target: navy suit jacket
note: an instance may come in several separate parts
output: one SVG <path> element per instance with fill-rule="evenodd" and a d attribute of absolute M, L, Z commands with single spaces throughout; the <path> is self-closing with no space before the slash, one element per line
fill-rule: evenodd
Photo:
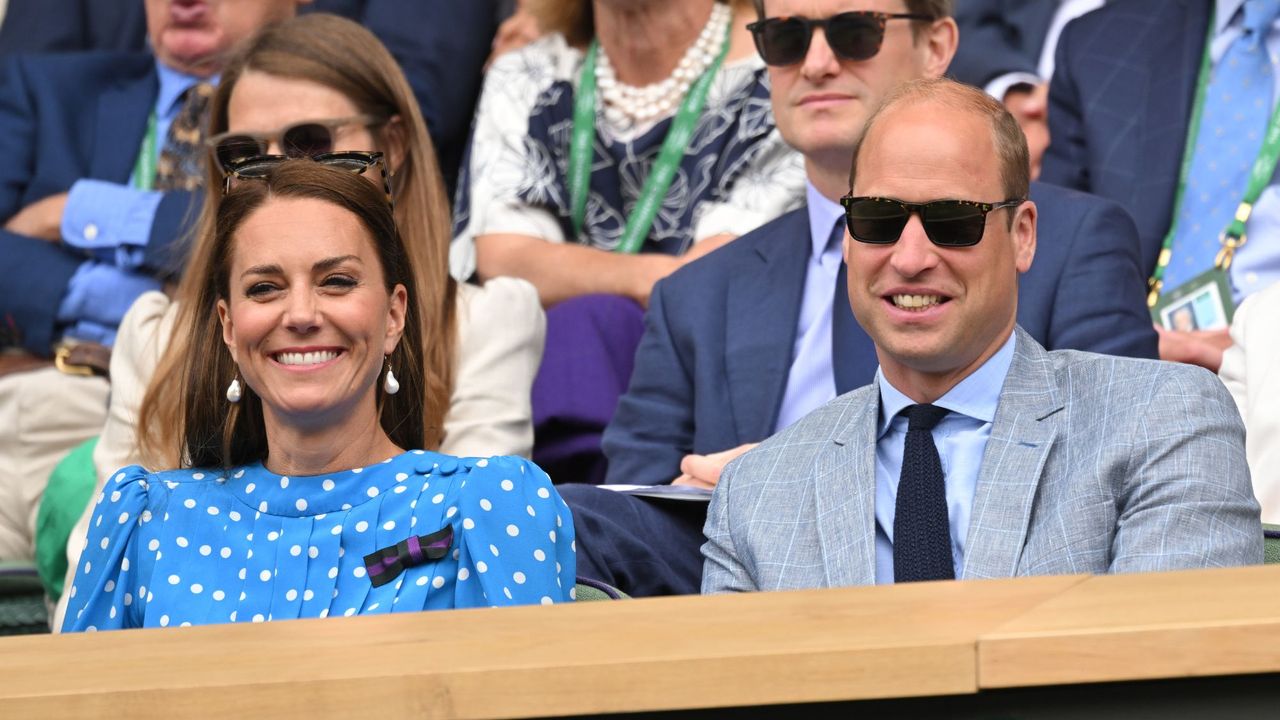
<path fill-rule="evenodd" d="M 158 80 L 152 54 L 86 52 L 11 57 L 0 78 L 0 183 L 0 221 L 6 221 L 32 202 L 69 190 L 74 182 L 84 177 L 126 184 L 132 171 L 158 91 Z M 72 274 L 86 257 L 73 248 L 0 230 L 0 258 L 4 258 L 4 276 L 0 286 L 0 323 L 18 329 L 23 347 L 37 355 L 48 355 L 55 332 L 55 316 Z M 159 206 L 146 249 L 143 270 L 164 278 L 175 273 L 181 264 L 175 244 L 194 221 L 201 200 L 192 192 L 167 192 Z"/>
<path fill-rule="evenodd" d="M 716 452 L 764 439 L 773 433 L 789 371 L 811 242 L 806 208 L 788 213 L 674 273 L 654 287 L 630 385 L 602 438 L 608 463 L 607 483 L 662 484 L 676 477 L 684 454 Z M 1017 322 L 1043 346 L 1149 358 L 1157 356 L 1157 340 L 1145 303 L 1144 278 L 1138 268 L 1136 232 L 1130 218 L 1118 205 L 1089 195 L 1035 183 L 1030 194 L 1039 209 L 1037 252 L 1031 269 L 1020 278 Z M 843 346 L 857 346 L 845 368 L 846 386 L 836 388 L 840 394 L 871 382 L 878 365 L 872 340 L 855 323 L 847 323 L 853 336 Z"/>
<path fill-rule="evenodd" d="M 1214 0 L 1128 0 L 1109 4 L 1068 24 L 1058 43 L 1054 76 L 1050 85 L 1049 127 L 1051 140 L 1043 160 L 1040 180 L 1090 192 L 1118 202 L 1131 214 L 1139 230 L 1143 274 L 1153 273 L 1161 244 L 1173 218 L 1173 205 L 1198 72 Z"/>
<path fill-rule="evenodd" d="M 1036 74 L 1043 45 L 1058 4 L 1042 0 L 956 0 L 954 17 L 959 29 L 959 45 L 947 73 L 959 81 L 980 87 L 1005 73 L 1020 72 Z"/>

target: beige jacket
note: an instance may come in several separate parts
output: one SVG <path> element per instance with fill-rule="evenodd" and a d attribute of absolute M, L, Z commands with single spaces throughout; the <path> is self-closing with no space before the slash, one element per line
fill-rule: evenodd
<path fill-rule="evenodd" d="M 1250 296 L 1236 311 L 1230 331 L 1234 344 L 1225 352 L 1219 374 L 1235 400 L 1246 427 L 1246 451 L 1254 489 L 1262 508 L 1262 522 L 1267 523 L 1280 523 L 1280 316 L 1275 309 L 1280 301 L 1280 283 Z"/>

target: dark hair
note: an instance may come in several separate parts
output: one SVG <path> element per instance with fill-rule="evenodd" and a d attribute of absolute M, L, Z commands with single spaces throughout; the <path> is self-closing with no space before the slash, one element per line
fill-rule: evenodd
<path fill-rule="evenodd" d="M 850 188 L 854 183 L 859 156 L 869 134 L 884 113 L 893 107 L 927 100 L 937 102 L 957 111 L 978 116 L 987 121 L 991 131 L 993 143 L 1000 162 L 1001 181 L 1006 199 L 1026 198 L 1029 192 L 1030 174 L 1029 152 L 1024 133 L 1018 123 L 1002 104 L 979 89 L 945 78 L 933 78 L 907 82 L 892 91 L 866 121 L 853 154 L 850 175 Z M 1014 216 L 1011 212 L 1008 216 L 1011 225 Z"/>
<path fill-rule="evenodd" d="M 381 426 L 399 447 L 419 448 L 425 440 L 422 406 L 422 365 L 423 337 L 418 316 L 420 309 L 411 258 L 395 224 L 392 211 L 383 192 L 361 176 L 306 160 L 284 161 L 261 180 L 241 180 L 218 206 L 210 248 L 210 270 L 201 281 L 195 304 L 190 347 L 202 349 L 187 359 L 179 393 L 181 433 L 192 467 L 231 467 L 265 459 L 268 449 L 261 401 L 251 388 L 244 387 L 241 403 L 230 404 L 222 397 L 226 386 L 238 371 L 222 339 L 216 303 L 229 298 L 230 269 L 237 233 L 245 220 L 275 198 L 308 198 L 324 201 L 348 211 L 358 219 L 369 234 L 383 272 L 388 293 L 397 285 L 404 285 L 408 298 L 403 337 L 388 359 L 401 383 L 401 392 L 390 396 L 377 389 Z"/>

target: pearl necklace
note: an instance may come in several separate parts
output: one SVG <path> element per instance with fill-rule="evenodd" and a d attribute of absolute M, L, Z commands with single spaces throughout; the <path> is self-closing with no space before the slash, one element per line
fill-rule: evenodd
<path fill-rule="evenodd" d="M 633 130 L 652 123 L 673 113 L 689 89 L 714 61 L 726 39 L 726 31 L 732 19 L 732 12 L 726 3 L 716 2 L 707 23 L 694 43 L 688 48 L 671 75 L 662 81 L 641 87 L 627 85 L 617 80 L 616 74 L 603 49 L 597 57 L 596 78 L 604 106 L 605 117 L 613 126 L 626 130 Z"/>

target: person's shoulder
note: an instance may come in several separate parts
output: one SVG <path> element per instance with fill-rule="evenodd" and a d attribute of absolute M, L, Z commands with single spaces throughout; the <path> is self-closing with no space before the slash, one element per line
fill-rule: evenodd
<path fill-rule="evenodd" d="M 155 57 L 146 52 L 94 51 L 78 52 L 56 52 L 17 54 L 11 57 L 9 63 L 23 74 L 39 81 L 61 85 L 81 86 L 95 84 L 103 84 L 135 78 L 154 72 Z"/>
<path fill-rule="evenodd" d="M 1091 413 L 1106 407 L 1129 407 L 1138 409 L 1193 397 L 1230 401 L 1229 397 L 1216 374 L 1194 365 L 1149 359 L 1124 357 L 1074 350 L 1054 350 L 1047 353 L 1067 403 L 1088 403 Z"/>
<path fill-rule="evenodd" d="M 520 48 L 504 53 L 495 59 L 486 74 L 488 83 L 522 80 L 533 82 L 541 79 L 562 80 L 570 79 L 580 68 L 584 56 L 582 51 L 569 45 L 562 34 L 549 33 Z"/>

